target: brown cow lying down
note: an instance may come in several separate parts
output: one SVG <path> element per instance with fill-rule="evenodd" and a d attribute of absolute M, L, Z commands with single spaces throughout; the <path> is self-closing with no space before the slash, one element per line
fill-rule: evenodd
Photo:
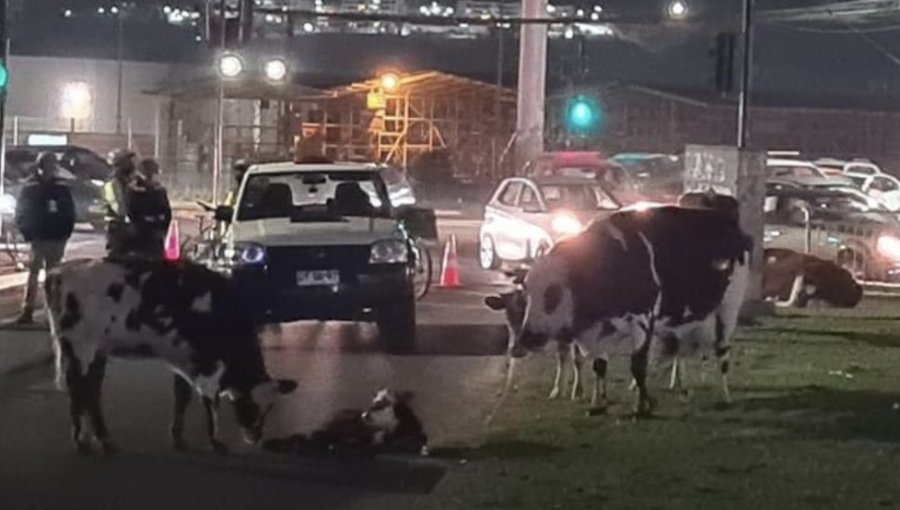
<path fill-rule="evenodd" d="M 774 299 L 779 306 L 792 306 L 805 307 L 808 302 L 815 300 L 823 302 L 831 306 L 848 308 L 855 307 L 862 298 L 862 288 L 854 279 L 851 273 L 831 261 L 785 249 L 769 248 L 764 251 L 766 263 L 763 278 L 763 296 L 768 299 Z"/>

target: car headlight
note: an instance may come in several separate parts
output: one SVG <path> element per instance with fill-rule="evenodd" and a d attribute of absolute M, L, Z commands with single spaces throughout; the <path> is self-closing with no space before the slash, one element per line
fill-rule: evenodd
<path fill-rule="evenodd" d="M 240 243 L 233 245 L 224 247 L 222 254 L 223 262 L 229 265 L 235 266 L 242 265 L 256 265 L 264 263 L 266 259 L 266 253 L 264 247 L 256 244 L 248 243 Z"/>
<path fill-rule="evenodd" d="M 890 235 L 884 235 L 879 237 L 876 244 L 878 252 L 882 255 L 893 260 L 900 260 L 900 238 Z"/>
<path fill-rule="evenodd" d="M 17 201 L 13 195 L 7 193 L 0 196 L 0 214 L 14 214 L 16 209 Z"/>
<path fill-rule="evenodd" d="M 404 263 L 408 261 L 408 249 L 405 241 L 396 239 L 378 241 L 371 246 L 369 263 L 374 264 Z"/>
<path fill-rule="evenodd" d="M 575 235 L 581 232 L 583 226 L 580 220 L 569 214 L 558 214 L 551 220 L 551 226 L 554 232 L 561 235 Z"/>

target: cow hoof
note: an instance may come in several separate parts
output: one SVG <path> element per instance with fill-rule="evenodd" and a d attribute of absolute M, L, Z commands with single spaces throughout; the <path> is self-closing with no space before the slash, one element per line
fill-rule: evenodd
<path fill-rule="evenodd" d="M 220 454 L 225 455 L 229 453 L 229 448 L 225 444 L 217 440 L 211 441 L 211 447 L 214 452 Z"/>
<path fill-rule="evenodd" d="M 182 439 L 174 439 L 172 444 L 174 449 L 179 452 L 184 452 L 189 451 L 189 448 L 186 442 Z"/>
<path fill-rule="evenodd" d="M 109 440 L 101 440 L 100 442 L 102 450 L 103 450 L 104 454 L 108 455 L 112 455 L 116 454 L 120 452 L 120 450 L 114 443 Z"/>
<path fill-rule="evenodd" d="M 77 441 L 76 444 L 76 449 L 79 454 L 85 456 L 91 456 L 94 452 L 90 442 L 86 441 Z"/>
<path fill-rule="evenodd" d="M 549 394 L 547 398 L 549 400 L 557 400 L 560 394 L 560 390 L 558 388 L 554 388 Z"/>
<path fill-rule="evenodd" d="M 644 418 L 651 417 L 653 413 L 655 406 L 655 401 L 648 397 L 644 399 L 641 399 L 638 403 L 635 415 L 638 418 Z"/>
<path fill-rule="evenodd" d="M 722 401 L 718 402 L 713 405 L 713 409 L 717 411 L 723 411 L 728 410 L 732 408 L 732 403 L 727 401 Z"/>
<path fill-rule="evenodd" d="M 605 415 L 607 413 L 608 407 L 605 403 L 601 405 L 596 405 L 589 408 L 587 412 L 587 416 L 590 417 Z"/>

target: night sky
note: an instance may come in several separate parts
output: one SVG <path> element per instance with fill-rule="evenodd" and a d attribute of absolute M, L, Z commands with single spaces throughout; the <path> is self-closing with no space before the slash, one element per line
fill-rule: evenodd
<path fill-rule="evenodd" d="M 892 103 L 900 90 L 900 66 L 885 55 L 896 49 L 900 55 L 900 31 L 881 31 L 863 35 L 846 30 L 835 34 L 834 27 L 769 22 L 756 27 L 754 87 L 760 96 L 790 102 L 842 105 L 855 102 Z M 616 40 L 590 40 L 586 43 L 584 63 L 578 60 L 574 41 L 555 40 L 550 43 L 549 81 L 551 89 L 605 82 L 630 82 L 697 94 L 710 92 L 709 80 L 712 64 L 708 51 L 716 31 L 738 30 L 741 0 L 688 0 L 692 12 L 705 21 L 679 24 L 619 26 Z M 368 75 L 376 68 L 390 62 L 407 68 L 436 68 L 494 81 L 497 67 L 497 40 L 450 40 L 434 37 L 376 36 L 356 36 L 335 34 L 297 37 L 290 41 L 258 41 L 257 46 L 273 46 L 292 55 L 312 85 Z M 12 48 L 14 54 L 115 58 L 115 21 L 97 16 L 85 16 L 66 19 L 60 14 L 64 8 L 87 10 L 111 3 L 94 0 L 20 0 L 12 28 Z M 211 58 L 207 49 L 194 40 L 195 32 L 165 24 L 159 17 L 145 15 L 129 21 L 126 30 L 126 53 L 129 58 L 154 61 L 204 62 Z M 603 0 L 601 5 L 610 13 L 654 15 L 662 9 L 660 0 Z M 759 11 L 821 5 L 825 2 L 810 0 L 757 0 Z M 515 83 L 515 42 L 507 45 L 505 72 L 507 85 Z M 189 7 L 199 2 L 171 0 L 168 5 Z M 153 0 L 136 0 L 144 7 L 161 3 Z M 583 65 L 586 70 L 584 74 L 574 72 Z"/>

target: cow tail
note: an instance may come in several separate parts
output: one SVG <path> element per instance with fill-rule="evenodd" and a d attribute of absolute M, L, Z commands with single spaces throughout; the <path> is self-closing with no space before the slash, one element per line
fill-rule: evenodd
<path fill-rule="evenodd" d="M 58 389 L 63 389 L 62 366 L 62 353 L 60 341 L 60 332 L 58 320 L 61 313 L 62 277 L 57 271 L 48 271 L 44 283 L 44 304 L 51 335 L 51 344 L 54 356 L 54 383 Z"/>

